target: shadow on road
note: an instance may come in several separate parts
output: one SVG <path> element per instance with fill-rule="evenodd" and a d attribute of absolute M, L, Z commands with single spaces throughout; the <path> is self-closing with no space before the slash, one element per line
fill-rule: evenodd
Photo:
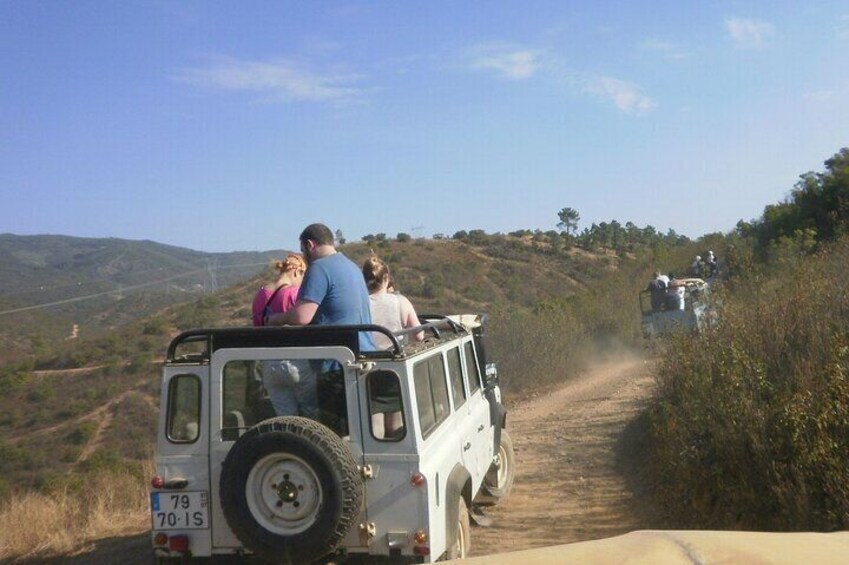
<path fill-rule="evenodd" d="M 614 463 L 616 471 L 621 475 L 633 497 L 633 512 L 640 523 L 645 525 L 645 529 L 668 529 L 673 528 L 671 513 L 660 504 L 653 494 L 651 482 L 649 474 L 647 457 L 649 457 L 648 441 L 649 421 L 646 409 L 639 412 L 635 418 L 628 422 L 614 446 Z"/>
<path fill-rule="evenodd" d="M 23 565 L 53 565 L 57 564 L 68 565 L 110 565 L 118 563 L 122 565 L 149 565 L 152 561 L 151 540 L 149 531 L 137 535 L 129 536 L 108 538 L 96 541 L 91 548 L 72 556 L 58 556 L 17 560 L 12 562 Z"/>

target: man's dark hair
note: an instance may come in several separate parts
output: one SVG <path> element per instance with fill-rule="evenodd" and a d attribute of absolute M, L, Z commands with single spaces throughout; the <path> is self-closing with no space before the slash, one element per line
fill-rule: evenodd
<path fill-rule="evenodd" d="M 315 223 L 306 227 L 299 236 L 299 240 L 302 244 L 310 240 L 314 241 L 319 245 L 334 245 L 334 236 L 331 230 L 326 225 L 319 223 Z"/>

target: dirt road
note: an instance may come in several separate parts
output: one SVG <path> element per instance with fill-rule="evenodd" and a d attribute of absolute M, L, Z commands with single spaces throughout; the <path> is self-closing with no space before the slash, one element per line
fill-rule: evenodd
<path fill-rule="evenodd" d="M 636 433 L 635 419 L 652 393 L 651 364 L 639 359 L 629 359 L 623 361 L 601 364 L 549 394 L 512 407 L 508 415 L 508 426 L 516 451 L 516 476 L 512 493 L 501 505 L 486 512 L 494 520 L 490 528 L 477 527 L 472 530 L 472 554 L 481 555 L 609 537 L 640 529 L 659 527 L 658 513 L 636 497 L 630 490 L 635 481 L 629 446 L 630 435 Z"/>
<path fill-rule="evenodd" d="M 472 531 L 473 556 L 615 536 L 637 529 L 657 528 L 661 526 L 654 517 L 659 515 L 632 494 L 633 467 L 629 452 L 629 436 L 635 432 L 633 423 L 652 391 L 651 365 L 639 358 L 600 364 L 552 392 L 511 407 L 507 424 L 516 448 L 516 477 L 512 493 L 501 505 L 486 512 L 494 520 L 491 527 L 475 527 Z M 145 533 L 99 541 L 82 554 L 62 559 L 36 560 L 27 563 L 53 563 L 106 565 L 119 561 L 126 565 L 150 563 L 149 533 Z"/>

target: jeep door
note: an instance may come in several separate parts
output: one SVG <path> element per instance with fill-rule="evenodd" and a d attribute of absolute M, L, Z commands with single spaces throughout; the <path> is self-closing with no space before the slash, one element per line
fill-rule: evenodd
<path fill-rule="evenodd" d="M 367 521 L 374 524 L 374 536 L 368 552 L 373 555 L 387 555 L 400 552 L 409 555 L 412 550 L 410 543 L 413 533 L 427 526 L 427 499 L 422 490 L 411 483 L 411 477 L 419 471 L 416 437 L 413 421 L 410 384 L 407 378 L 407 363 L 403 361 L 383 362 L 360 376 L 360 405 L 365 466 L 369 473 L 365 482 L 367 505 Z"/>
<path fill-rule="evenodd" d="M 447 375 L 442 348 L 425 357 L 416 358 L 413 364 L 413 392 L 410 399 L 413 404 L 411 411 L 414 416 L 412 421 L 418 456 L 419 472 L 426 478 L 427 484 L 419 489 L 421 502 L 427 508 L 428 529 L 431 557 L 437 559 L 446 549 L 446 522 L 449 500 L 458 498 L 459 492 L 449 492 L 450 488 L 457 489 L 456 485 L 448 484 L 452 474 L 463 465 L 463 442 L 461 438 L 464 416 L 452 410 Z"/>
<path fill-rule="evenodd" d="M 468 415 L 469 424 L 464 446 L 470 444 L 469 450 L 473 452 L 475 462 L 474 471 L 470 469 L 473 479 L 473 485 L 475 489 L 479 488 L 492 463 L 495 454 L 494 449 L 494 426 L 501 424 L 491 421 L 490 404 L 485 395 L 481 379 L 481 371 L 478 365 L 478 358 L 474 350 L 473 340 L 469 339 L 462 344 L 462 364 L 464 371 L 463 377 L 468 395 L 468 399 L 465 404 Z"/>
<path fill-rule="evenodd" d="M 173 489 L 154 489 L 151 494 L 152 534 L 163 531 L 171 535 L 190 532 L 192 539 L 192 551 L 199 555 L 208 555 L 211 546 L 209 537 L 210 519 L 208 500 L 210 489 L 208 458 L 208 435 L 209 366 L 196 364 L 165 365 L 162 379 L 156 460 L 156 472 L 167 481 L 185 480 L 184 487 Z"/>
<path fill-rule="evenodd" d="M 211 501 L 213 525 L 213 546 L 219 548 L 239 548 L 241 544 L 227 525 L 221 506 L 219 484 L 223 463 L 235 441 L 248 429 L 263 420 L 275 415 L 262 382 L 263 370 L 269 363 L 313 360 L 312 365 L 319 366 L 326 361 L 337 361 L 345 370 L 345 390 L 348 410 L 358 411 L 356 377 L 348 377 L 355 357 L 347 347 L 293 347 L 288 348 L 255 348 L 221 349 L 214 352 L 211 361 L 211 391 L 210 406 L 209 461 L 212 492 Z M 362 450 L 359 429 L 351 429 L 348 442 L 357 461 L 362 461 Z"/>

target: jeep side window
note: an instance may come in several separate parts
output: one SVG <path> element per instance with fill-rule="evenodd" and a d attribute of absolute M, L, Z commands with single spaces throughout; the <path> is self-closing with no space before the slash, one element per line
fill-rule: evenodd
<path fill-rule="evenodd" d="M 399 377 L 394 371 L 374 371 L 368 374 L 367 382 L 369 411 L 372 435 L 375 439 L 383 441 L 400 441 L 405 435 L 405 424 L 401 390 Z"/>
<path fill-rule="evenodd" d="M 190 374 L 175 375 L 170 381 L 168 388 L 168 404 L 166 422 L 167 437 L 171 441 L 177 443 L 190 443 L 196 441 L 199 436 L 199 430 L 201 403 L 201 387 L 200 380 L 196 375 Z"/>
<path fill-rule="evenodd" d="M 480 376 L 476 358 L 471 341 L 465 343 L 464 350 L 466 362 L 466 366 L 468 374 L 469 388 L 472 394 L 480 388 Z"/>
<path fill-rule="evenodd" d="M 460 348 L 456 347 L 447 352 L 447 356 L 449 376 L 451 383 L 453 401 L 455 411 L 466 402 L 466 394 L 463 379 L 462 369 Z"/>
<path fill-rule="evenodd" d="M 427 437 L 440 423 L 446 419 L 450 411 L 448 403 L 448 392 L 445 372 L 441 355 L 434 355 L 429 358 L 414 364 L 414 381 L 420 427 L 423 439 Z"/>

